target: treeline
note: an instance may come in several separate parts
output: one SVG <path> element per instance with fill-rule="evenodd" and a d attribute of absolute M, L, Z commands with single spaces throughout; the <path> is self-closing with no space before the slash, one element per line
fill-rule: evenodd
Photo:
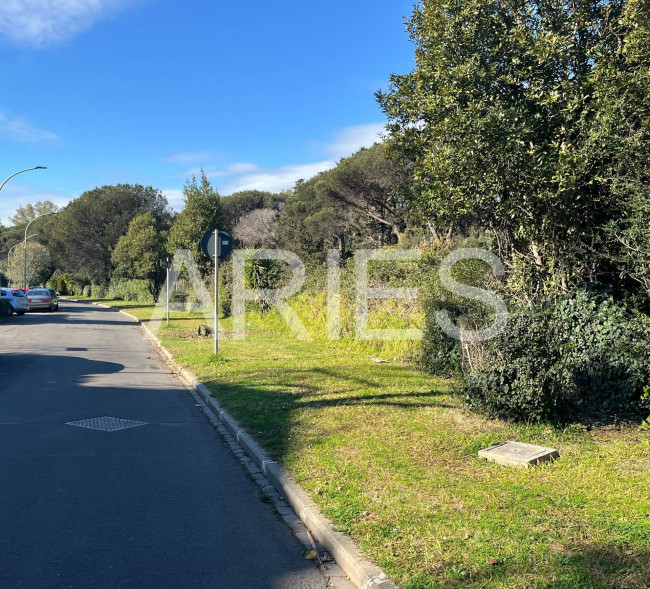
<path fill-rule="evenodd" d="M 53 215 L 32 224 L 36 235 L 29 243 L 29 284 L 44 283 L 56 271 L 54 278 L 63 290 L 78 289 L 90 284 L 100 289 L 118 281 L 133 280 L 144 281 L 151 297 L 156 294 L 164 277 L 158 261 L 182 248 L 191 250 L 200 267 L 207 273 L 211 265 L 199 248 L 201 236 L 213 227 L 232 233 L 237 247 L 278 247 L 295 251 L 310 265 L 324 261 L 327 249 L 337 248 L 345 261 L 357 247 L 375 247 L 398 243 L 408 227 L 407 209 L 398 189 L 399 173 L 386 154 L 387 146 L 377 144 L 340 161 L 334 169 L 297 183 L 294 189 L 278 193 L 249 190 L 222 197 L 204 175 L 187 181 L 183 189 L 184 207 L 180 213 L 172 212 L 162 192 L 152 187 L 125 184 L 99 187 L 84 193 Z M 22 240 L 26 224 L 37 216 L 57 211 L 53 203 L 41 202 L 19 209 L 12 220 L 15 225 L 0 229 L 0 248 L 7 249 Z M 17 285 L 22 282 L 22 243 L 4 263 L 6 276 Z"/>

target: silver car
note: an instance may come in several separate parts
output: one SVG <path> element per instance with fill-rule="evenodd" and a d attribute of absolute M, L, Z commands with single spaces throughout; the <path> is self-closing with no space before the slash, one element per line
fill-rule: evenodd
<path fill-rule="evenodd" d="M 44 309 L 51 311 L 58 311 L 58 297 L 55 290 L 46 288 L 32 288 L 28 290 L 27 294 L 29 305 L 29 310 Z"/>
<path fill-rule="evenodd" d="M 29 303 L 27 295 L 20 289 L 9 288 L 3 286 L 0 290 L 0 298 L 8 300 L 11 306 L 11 312 L 20 315 L 24 315 L 29 309 Z"/>

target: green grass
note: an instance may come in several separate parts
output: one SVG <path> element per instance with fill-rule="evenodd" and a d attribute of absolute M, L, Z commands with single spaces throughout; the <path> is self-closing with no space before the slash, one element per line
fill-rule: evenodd
<path fill-rule="evenodd" d="M 195 337 L 194 329 L 206 320 L 173 312 L 170 327 L 162 326 L 158 335 L 179 361 L 193 372 L 274 457 L 282 461 L 336 526 L 350 535 L 403 589 L 472 587 L 497 589 L 650 588 L 650 433 L 628 425 L 590 430 L 576 426 L 514 425 L 466 413 L 451 381 L 434 378 L 398 361 L 378 365 L 369 360 L 377 351 L 349 341 L 330 342 L 322 338 L 309 342 L 294 340 L 272 315 L 251 314 L 245 341 L 222 340 L 218 359 L 212 356 L 212 340 Z M 511 469 L 480 461 L 475 453 L 482 448 L 507 438 L 559 448 L 561 460 L 532 469 Z M 146 320 L 151 316 L 151 306 L 126 302 L 107 302 Z"/>

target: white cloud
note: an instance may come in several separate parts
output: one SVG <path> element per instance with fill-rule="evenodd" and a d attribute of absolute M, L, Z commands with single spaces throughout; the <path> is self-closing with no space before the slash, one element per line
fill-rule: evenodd
<path fill-rule="evenodd" d="M 234 162 L 221 169 L 205 167 L 204 170 L 207 177 L 214 182 L 220 193 L 226 195 L 243 190 L 258 190 L 276 192 L 293 187 L 299 179 L 308 180 L 319 173 L 334 167 L 339 159 L 349 156 L 363 147 L 369 147 L 380 140 L 385 128 L 382 123 L 369 123 L 344 128 L 334 133 L 328 141 L 311 143 L 326 158 L 315 162 L 292 164 L 275 167 L 264 167 L 248 162 Z M 207 154 L 214 156 L 214 152 L 189 152 L 168 157 L 165 161 L 169 163 L 200 163 L 199 156 L 206 158 L 202 162 L 207 163 Z M 179 211 L 183 207 L 182 192 L 177 190 L 165 190 L 164 192 L 173 208 Z M 200 168 L 195 167 L 184 171 L 184 177 L 196 176 L 200 175 Z"/>
<path fill-rule="evenodd" d="M 25 184 L 12 180 L 3 188 L 1 193 L 2 207 L 2 212 L 4 216 L 0 221 L 5 225 L 11 225 L 9 217 L 13 216 L 15 212 L 19 207 L 38 202 L 48 200 L 60 207 L 67 205 L 76 196 L 47 191 L 39 191 Z"/>
<path fill-rule="evenodd" d="M 75 36 L 91 28 L 98 21 L 109 17 L 135 0 L 0 0 L 0 35 L 4 36 L 14 43 L 39 47 L 62 41 Z"/>
<path fill-rule="evenodd" d="M 385 125 L 381 123 L 370 123 L 346 127 L 334 133 L 330 141 L 324 145 L 322 151 L 331 158 L 337 160 L 351 155 L 363 147 L 369 147 L 381 140 L 381 136 L 385 131 Z"/>
<path fill-rule="evenodd" d="M 34 143 L 52 141 L 58 140 L 58 136 L 54 133 L 37 127 L 31 124 L 21 117 L 10 117 L 0 112 L 0 137 L 11 140 L 27 143 Z"/>
<path fill-rule="evenodd" d="M 165 189 L 161 191 L 165 197 L 166 197 L 171 208 L 179 212 L 184 206 L 184 195 L 182 190 L 178 189 Z"/>
<path fill-rule="evenodd" d="M 236 163 L 221 171 L 205 174 L 209 178 L 223 178 L 223 181 L 217 183 L 220 192 L 225 195 L 244 190 L 258 190 L 276 192 L 293 187 L 298 180 L 302 179 L 306 180 L 334 166 L 336 162 L 330 161 L 323 161 L 313 163 L 283 166 L 275 168 L 265 168 L 246 163 Z"/>

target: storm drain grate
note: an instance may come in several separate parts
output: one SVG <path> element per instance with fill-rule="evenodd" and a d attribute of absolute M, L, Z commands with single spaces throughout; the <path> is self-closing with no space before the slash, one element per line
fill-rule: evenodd
<path fill-rule="evenodd" d="M 145 422 L 129 420 L 106 416 L 65 423 L 69 425 L 109 432 L 145 425 L 147 424 Z"/>

